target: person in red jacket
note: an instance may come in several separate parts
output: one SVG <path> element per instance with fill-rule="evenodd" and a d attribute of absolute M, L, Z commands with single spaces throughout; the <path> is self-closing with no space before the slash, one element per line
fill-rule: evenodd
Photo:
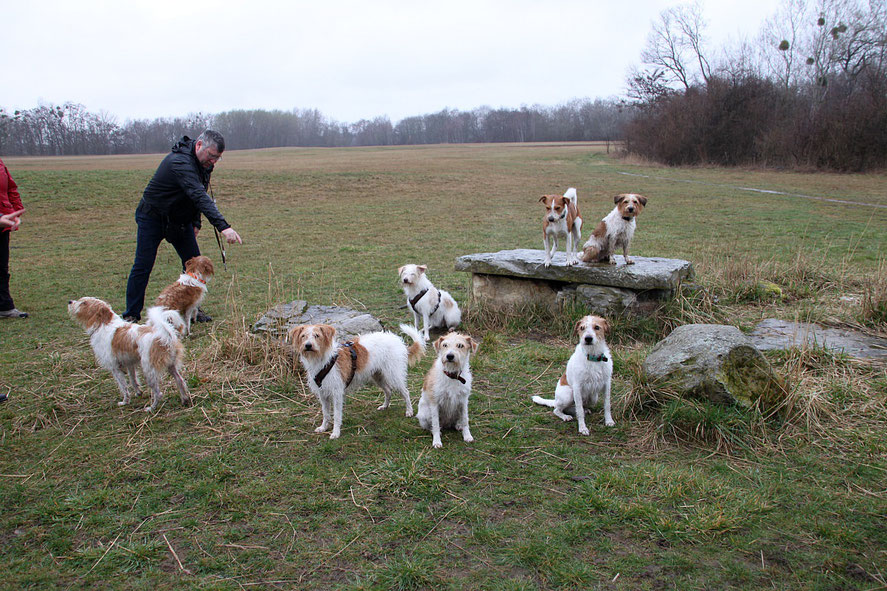
<path fill-rule="evenodd" d="M 28 314 L 19 310 L 15 306 L 9 290 L 9 269 L 10 237 L 11 232 L 17 230 L 21 222 L 21 216 L 24 210 L 17 186 L 11 177 L 5 164 L 0 159 L 0 318 L 26 318 Z"/>

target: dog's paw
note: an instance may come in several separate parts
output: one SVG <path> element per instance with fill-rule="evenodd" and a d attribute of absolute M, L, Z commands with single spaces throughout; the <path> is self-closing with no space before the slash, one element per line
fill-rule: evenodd
<path fill-rule="evenodd" d="M 472 443 L 474 440 L 473 436 L 471 436 L 470 434 L 466 436 L 463 436 L 463 441 L 467 443 Z"/>
<path fill-rule="evenodd" d="M 117 405 L 122 407 L 127 405 L 127 402 L 125 401 L 119 401 L 117 404 Z"/>
<path fill-rule="evenodd" d="M 573 419 L 573 417 L 569 415 L 565 415 L 561 417 L 564 422 L 572 421 Z"/>
<path fill-rule="evenodd" d="M 322 425 L 314 429 L 315 434 L 316 433 L 321 433 L 326 431 L 327 429 L 328 428 L 324 425 Z"/>
<path fill-rule="evenodd" d="M 438 449 L 441 448 L 442 448 L 442 442 L 438 440 L 439 441 L 433 441 L 433 447 Z"/>
<path fill-rule="evenodd" d="M 550 260 L 546 260 L 543 264 L 545 268 L 549 268 L 551 266 L 551 262 Z"/>
<path fill-rule="evenodd" d="M 405 416 L 408 417 L 408 418 L 413 416 L 413 411 L 412 407 L 407 407 L 405 411 Z"/>
<path fill-rule="evenodd" d="M 383 404 L 377 407 L 377 411 L 379 411 L 386 410 L 389 406 L 389 404 Z"/>
<path fill-rule="evenodd" d="M 154 411 L 154 407 L 149 405 L 142 410 L 145 412 L 149 412 L 149 413 Z"/>
<path fill-rule="evenodd" d="M 330 434 L 329 438 L 332 439 L 336 439 L 340 437 L 340 432 L 334 431 Z"/>
<path fill-rule="evenodd" d="M 631 259 L 626 257 L 625 260 L 625 264 L 628 265 L 632 265 L 636 263 Z"/>
<path fill-rule="evenodd" d="M 579 431 L 580 434 L 587 436 L 589 435 L 589 430 L 586 428 L 580 428 Z"/>
<path fill-rule="evenodd" d="M 604 422 L 607 427 L 611 427 L 615 426 L 615 422 L 611 419 Z"/>
<path fill-rule="evenodd" d="M 188 407 L 192 406 L 193 403 L 191 398 L 189 397 L 188 397 L 181 400 L 182 404 L 184 407 Z"/>

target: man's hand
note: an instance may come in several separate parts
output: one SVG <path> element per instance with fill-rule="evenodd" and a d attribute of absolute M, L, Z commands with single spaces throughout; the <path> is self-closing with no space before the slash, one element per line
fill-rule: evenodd
<path fill-rule="evenodd" d="M 194 233 L 195 240 L 197 238 L 200 230 L 200 228 L 195 226 L 193 227 Z"/>
<path fill-rule="evenodd" d="M 21 221 L 20 216 L 26 209 L 21 209 L 5 215 L 0 216 L 0 228 L 10 228 L 10 231 L 14 231 L 18 229 Z"/>
<path fill-rule="evenodd" d="M 242 240 L 239 235 L 233 228 L 229 227 L 222 231 L 221 233 L 226 239 L 229 244 L 237 243 L 242 244 Z"/>

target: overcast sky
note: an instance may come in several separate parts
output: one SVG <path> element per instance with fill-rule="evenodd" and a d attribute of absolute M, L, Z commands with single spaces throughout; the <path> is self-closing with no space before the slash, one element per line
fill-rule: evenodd
<path fill-rule="evenodd" d="M 468 110 L 480 107 L 554 106 L 574 98 L 622 96 L 629 67 L 638 64 L 650 27 L 661 11 L 679 3 L 671 0 L 449 0 L 445 2 L 366 0 L 278 0 L 213 0 L 196 3 L 188 0 L 0 0 L 2 75 L 0 106 L 9 110 L 34 108 L 41 103 L 81 102 L 89 111 L 111 113 L 121 124 L 127 119 L 181 116 L 193 112 L 216 113 L 233 109 L 318 109 L 326 116 L 345 123 L 387 114 L 394 123 L 406 116 L 430 113 L 446 108 Z M 765 19 L 776 10 L 777 0 L 706 0 L 702 3 L 712 47 L 719 47 L 731 39 L 756 35 Z"/>

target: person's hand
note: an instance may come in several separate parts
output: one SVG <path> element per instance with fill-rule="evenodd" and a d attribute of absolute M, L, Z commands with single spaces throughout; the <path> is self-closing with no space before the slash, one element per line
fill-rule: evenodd
<path fill-rule="evenodd" d="M 226 239 L 229 244 L 237 243 L 242 244 L 242 240 L 239 235 L 233 228 L 229 227 L 222 231 L 221 233 Z"/>
<path fill-rule="evenodd" d="M 195 226 L 194 228 L 193 226 L 195 240 L 197 238 L 200 230 L 200 228 Z"/>
<path fill-rule="evenodd" d="M 20 216 L 26 210 L 22 209 L 2 216 L 0 216 L 0 228 L 9 228 L 13 231 L 17 230 L 19 226 L 21 221 Z"/>

